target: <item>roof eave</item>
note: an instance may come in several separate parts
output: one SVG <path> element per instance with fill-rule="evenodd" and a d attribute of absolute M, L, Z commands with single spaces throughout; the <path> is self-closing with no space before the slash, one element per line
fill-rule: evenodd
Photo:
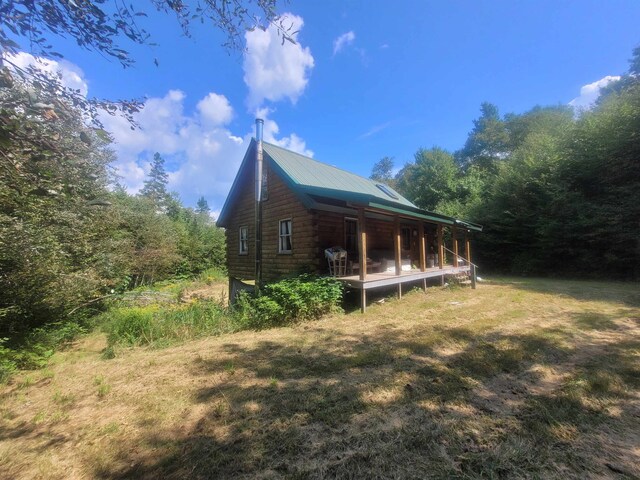
<path fill-rule="evenodd" d="M 231 206 L 239 192 L 237 192 L 238 186 L 240 182 L 240 178 L 246 163 L 250 157 L 256 142 L 253 137 L 247 149 L 230 190 L 216 223 L 218 226 L 225 227 L 231 212 Z"/>

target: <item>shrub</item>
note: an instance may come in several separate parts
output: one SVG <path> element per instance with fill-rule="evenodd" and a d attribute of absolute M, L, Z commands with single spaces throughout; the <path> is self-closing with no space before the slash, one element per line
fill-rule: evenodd
<path fill-rule="evenodd" d="M 197 277 L 198 280 L 208 285 L 218 282 L 226 282 L 228 278 L 226 272 L 222 269 L 218 267 L 212 267 L 200 273 Z"/>
<path fill-rule="evenodd" d="M 11 376 L 15 371 L 17 367 L 13 354 L 12 350 L 4 346 L 4 343 L 9 339 L 5 338 L 0 338 L 0 384 L 5 383 Z"/>
<path fill-rule="evenodd" d="M 0 338 L 0 383 L 5 383 L 18 368 L 25 369 L 41 368 L 47 365 L 48 361 L 55 351 L 68 345 L 79 335 L 86 332 L 86 321 L 80 318 L 63 322 L 58 322 L 34 329 L 24 336 L 16 339 Z"/>
<path fill-rule="evenodd" d="M 266 296 L 262 296 L 256 297 L 246 291 L 242 291 L 238 295 L 235 306 L 236 320 L 240 328 L 245 328 L 262 329 L 283 324 L 283 308 L 274 300 Z"/>
<path fill-rule="evenodd" d="M 107 334 L 108 344 L 112 353 L 114 345 L 150 345 L 161 346 L 178 341 L 182 341 L 207 335 L 218 334 L 235 329 L 226 314 L 225 308 L 217 303 L 209 301 L 200 301 L 191 304 L 183 305 L 155 305 L 144 307 L 125 307 L 115 308 L 103 314 L 104 329 Z"/>
<path fill-rule="evenodd" d="M 318 278 L 306 275 L 295 278 L 284 280 L 266 285 L 259 296 L 253 296 L 246 292 L 241 292 L 237 299 L 235 307 L 236 315 L 240 323 L 246 328 L 256 328 L 260 329 L 284 325 L 300 321 L 318 318 L 323 315 L 339 309 L 339 305 L 342 297 L 342 284 L 330 278 Z"/>

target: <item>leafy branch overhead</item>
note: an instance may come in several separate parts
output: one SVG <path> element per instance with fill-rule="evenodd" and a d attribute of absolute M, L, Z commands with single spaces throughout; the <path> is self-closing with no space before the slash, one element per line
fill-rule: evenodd
<path fill-rule="evenodd" d="M 28 50 L 37 55 L 47 58 L 60 58 L 64 55 L 55 50 L 48 37 L 52 35 L 74 39 L 79 46 L 116 60 L 126 68 L 136 63 L 122 43 L 122 39 L 140 45 L 153 45 L 152 36 L 143 23 L 149 12 L 155 11 L 174 16 L 185 36 L 191 37 L 190 27 L 193 22 L 210 23 L 224 35 L 222 46 L 229 51 L 239 51 L 243 49 L 245 32 L 256 28 L 265 29 L 270 26 L 275 27 L 284 42 L 288 41 L 294 43 L 296 31 L 276 11 L 277 0 L 204 0 L 200 2 L 173 0 L 150 0 L 128 4 L 124 2 L 108 2 L 104 0 L 70 0 L 66 1 L 50 0 L 10 0 L 0 5 L 0 53 L 16 53 L 21 50 Z"/>

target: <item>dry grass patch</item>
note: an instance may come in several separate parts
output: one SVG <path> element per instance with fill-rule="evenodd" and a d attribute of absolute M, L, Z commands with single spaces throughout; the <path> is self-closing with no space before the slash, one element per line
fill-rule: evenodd
<path fill-rule="evenodd" d="M 0 391 L 0 476 L 6 478 L 564 478 L 608 477 L 635 478 L 640 474 L 640 302 L 637 285 L 602 283 L 507 279 L 479 286 L 478 290 L 434 288 L 372 306 L 366 314 L 333 315 L 320 321 L 258 332 L 243 332 L 195 341 L 162 350 L 134 348 L 109 361 L 99 356 L 105 340 L 98 335 L 84 339 L 74 350 L 58 354 L 48 371 L 25 373 Z"/>

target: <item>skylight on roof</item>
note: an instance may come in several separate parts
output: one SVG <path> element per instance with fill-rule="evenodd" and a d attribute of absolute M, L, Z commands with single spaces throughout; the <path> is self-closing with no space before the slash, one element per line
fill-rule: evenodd
<path fill-rule="evenodd" d="M 399 198 L 390 188 L 383 184 L 378 183 L 376 186 L 387 195 L 392 198 L 398 200 Z"/>

